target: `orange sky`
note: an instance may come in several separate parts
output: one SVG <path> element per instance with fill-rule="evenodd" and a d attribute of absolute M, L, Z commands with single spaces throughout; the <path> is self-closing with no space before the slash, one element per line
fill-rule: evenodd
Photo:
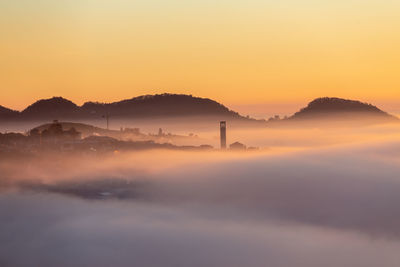
<path fill-rule="evenodd" d="M 316 97 L 333 96 L 357 99 L 381 105 L 389 110 L 400 110 L 400 50 L 400 1 L 356 0 L 282 0 L 278 1 L 260 0 L 213 1 L 143 0 L 132 1 L 124 0 L 61 0 L 21 1 L 3 0 L 0 5 L 0 105 L 20 109 L 40 98 L 63 96 L 79 104 L 89 100 L 110 102 L 143 94 L 170 92 L 175 93 L 186 93 L 215 99 L 244 113 L 257 114 L 270 114 L 275 109 L 281 114 L 294 110 Z"/>

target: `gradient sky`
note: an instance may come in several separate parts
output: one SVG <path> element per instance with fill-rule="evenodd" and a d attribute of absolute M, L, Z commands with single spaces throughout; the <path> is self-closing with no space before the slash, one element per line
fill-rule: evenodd
<path fill-rule="evenodd" d="M 282 113 L 303 105 L 311 99 L 321 96 L 334 96 L 357 99 L 382 105 L 390 110 L 400 110 L 400 40 L 400 1 L 396 0 L 230 0 L 184 0 L 17 0 L 0 0 L 0 105 L 21 109 L 35 100 L 55 96 L 63 96 L 79 104 L 89 100 L 110 102 L 143 94 L 168 92 L 185 93 L 212 98 L 245 113 L 268 113 L 273 108 Z"/>

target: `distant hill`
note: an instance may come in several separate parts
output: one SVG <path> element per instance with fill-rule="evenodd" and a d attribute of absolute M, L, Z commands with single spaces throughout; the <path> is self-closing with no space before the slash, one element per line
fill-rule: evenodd
<path fill-rule="evenodd" d="M 72 128 L 73 128 L 79 132 L 84 136 L 97 135 L 95 134 L 104 135 L 111 135 L 118 131 L 113 130 L 109 130 L 82 123 L 64 122 L 60 122 L 60 124 L 64 130 L 68 130 Z M 40 131 L 40 132 L 50 127 L 51 123 L 47 123 L 34 128 L 32 129 L 36 129 Z"/>
<path fill-rule="evenodd" d="M 6 108 L 2 106 L 0 106 L 0 119 L 14 119 L 18 117 L 19 113 L 20 112 L 16 111 Z"/>
<path fill-rule="evenodd" d="M 204 140 L 193 134 L 191 135 L 185 135 L 175 134 L 168 132 L 164 132 L 162 131 L 155 134 L 148 133 L 148 134 L 141 132 L 139 128 L 122 128 L 118 130 L 105 129 L 87 124 L 81 123 L 70 122 L 66 122 L 58 121 L 57 123 L 62 126 L 62 130 L 67 131 L 74 129 L 81 134 L 81 137 L 85 138 L 89 136 L 106 136 L 114 138 L 119 140 L 132 141 L 153 141 L 157 143 L 172 143 L 176 145 L 203 145 Z M 49 129 L 53 123 L 46 123 L 31 129 L 29 132 L 35 131 L 36 129 L 40 133 L 47 129 Z"/>
<path fill-rule="evenodd" d="M 383 111 L 373 105 L 354 100 L 350 100 L 330 97 L 326 97 L 322 98 L 318 98 L 309 103 L 306 107 L 297 112 L 292 116 L 287 119 L 290 120 L 307 120 L 314 119 L 344 121 L 361 120 L 359 119 L 367 120 L 371 119 L 376 121 L 378 120 L 383 122 L 390 121 L 398 121 L 398 118 Z"/>
<path fill-rule="evenodd" d="M 68 100 L 61 97 L 55 97 L 37 101 L 19 113 L 20 120 L 51 120 L 56 119 L 60 120 L 83 119 L 93 119 L 100 118 L 107 114 L 114 119 L 152 118 L 153 117 L 161 118 L 165 117 L 216 116 L 223 118 L 246 120 L 251 120 L 251 119 L 243 117 L 219 103 L 207 98 L 203 98 L 180 94 L 160 94 L 156 95 L 145 95 L 122 101 L 110 103 L 86 102 L 81 107 Z"/>
<path fill-rule="evenodd" d="M 79 108 L 77 105 L 70 101 L 61 97 L 55 97 L 48 99 L 40 100 L 36 102 L 29 106 L 21 112 L 21 117 L 29 119 L 43 119 L 50 120 L 54 118 L 62 118 L 66 117 L 73 118 L 79 116 Z"/>
<path fill-rule="evenodd" d="M 191 95 L 177 94 L 159 94 L 155 95 L 146 95 L 111 103 L 87 102 L 79 106 L 69 100 L 60 97 L 56 97 L 40 100 L 29 106 L 21 112 L 14 111 L 0 106 L 0 121 L 9 120 L 34 121 L 32 120 L 51 121 L 55 119 L 61 120 L 78 121 L 102 119 L 105 115 L 109 115 L 113 120 L 124 119 L 146 119 L 183 118 L 185 123 L 194 121 L 193 117 L 197 117 L 194 122 L 200 122 L 202 117 L 207 121 L 211 117 L 221 120 L 226 120 L 247 126 L 253 126 L 257 125 L 263 127 L 266 125 L 264 120 L 256 120 L 248 117 L 244 117 L 236 112 L 229 109 L 225 106 L 213 100 L 206 98 L 195 97 Z M 287 123 L 297 121 L 315 121 L 315 119 L 326 122 L 337 121 L 356 122 L 360 124 L 367 122 L 365 121 L 376 123 L 392 121 L 399 121 L 399 119 L 389 114 L 370 104 L 364 103 L 359 101 L 336 98 L 325 97 L 316 99 L 311 102 L 304 108 L 287 119 L 273 119 L 268 122 L 273 126 L 276 122 L 283 123 Z M 90 131 L 99 131 L 99 129 L 84 129 Z"/>
<path fill-rule="evenodd" d="M 168 94 L 160 94 L 158 95 L 146 95 L 137 97 L 127 100 L 106 104 L 102 103 L 90 102 L 85 103 L 81 108 L 81 110 L 84 114 L 94 116 L 101 114 L 109 114 L 114 117 L 130 118 L 135 117 L 143 118 L 144 117 L 164 117 L 187 116 L 199 116 L 220 115 L 238 118 L 242 117 L 237 113 L 230 110 L 222 104 L 207 98 L 194 97 L 190 95 Z"/>

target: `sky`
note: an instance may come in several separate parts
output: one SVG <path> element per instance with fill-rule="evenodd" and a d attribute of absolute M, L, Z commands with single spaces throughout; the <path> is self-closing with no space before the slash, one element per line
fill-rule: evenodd
<path fill-rule="evenodd" d="M 355 99 L 376 104 L 389 111 L 400 111 L 400 80 L 398 76 L 400 69 L 400 2 L 393 0 L 282 0 L 278 1 L 264 0 L 204 0 L 200 1 L 160 0 L 57 0 L 0 0 L 0 105 L 20 110 L 38 99 L 61 95 L 79 104 L 89 101 L 109 102 L 146 94 L 170 92 L 190 94 L 214 99 L 245 114 L 260 115 L 276 112 L 281 114 L 293 112 L 314 98 L 324 96 L 332 96 Z"/>

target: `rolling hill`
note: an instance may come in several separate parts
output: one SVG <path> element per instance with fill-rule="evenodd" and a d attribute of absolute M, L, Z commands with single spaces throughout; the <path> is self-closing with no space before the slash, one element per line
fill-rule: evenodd
<path fill-rule="evenodd" d="M 337 122 L 353 122 L 357 123 L 374 122 L 395 122 L 400 120 L 396 117 L 386 112 L 385 112 L 373 105 L 354 100 L 343 99 L 334 97 L 326 97 L 322 98 L 318 98 L 312 101 L 305 107 L 287 119 L 285 121 L 315 121 L 330 122 L 334 121 Z"/>
<path fill-rule="evenodd" d="M 210 116 L 215 116 L 225 118 L 244 120 L 251 120 L 240 115 L 217 102 L 207 98 L 194 97 L 190 95 L 174 94 L 160 94 L 156 95 L 145 95 L 122 101 L 110 103 L 87 102 L 79 106 L 69 100 L 59 97 L 55 97 L 38 101 L 29 106 L 21 112 L 17 112 L 19 120 L 51 120 L 55 119 L 62 120 L 87 119 L 95 119 L 103 116 L 108 115 L 114 119 L 159 118 L 171 117 Z M 6 118 L 9 114 L 4 111 Z"/>
<path fill-rule="evenodd" d="M 20 112 L 16 111 L 6 108 L 2 106 L 0 106 L 0 119 L 6 120 L 15 119 L 18 117 L 19 113 Z"/>
<path fill-rule="evenodd" d="M 263 126 L 269 124 L 263 120 L 257 120 L 243 116 L 221 104 L 213 100 L 206 98 L 195 97 L 191 95 L 177 94 L 158 94 L 156 95 L 146 95 L 111 103 L 87 102 L 81 106 L 61 97 L 39 100 L 20 112 L 5 108 L 0 106 L 0 120 L 33 121 L 51 121 L 55 119 L 61 120 L 80 121 L 101 119 L 107 115 L 116 120 L 145 119 L 143 120 L 174 118 L 183 118 L 185 123 L 190 122 L 195 122 L 212 117 L 218 120 L 226 120 L 243 123 L 242 125 L 254 125 Z M 332 97 L 316 98 L 302 109 L 286 119 L 269 121 L 270 124 L 276 124 L 311 121 L 328 122 L 354 122 L 358 124 L 369 123 L 381 123 L 399 121 L 397 117 L 391 115 L 370 104 L 354 100 L 350 100 Z M 193 116 L 197 119 L 192 120 Z"/>

